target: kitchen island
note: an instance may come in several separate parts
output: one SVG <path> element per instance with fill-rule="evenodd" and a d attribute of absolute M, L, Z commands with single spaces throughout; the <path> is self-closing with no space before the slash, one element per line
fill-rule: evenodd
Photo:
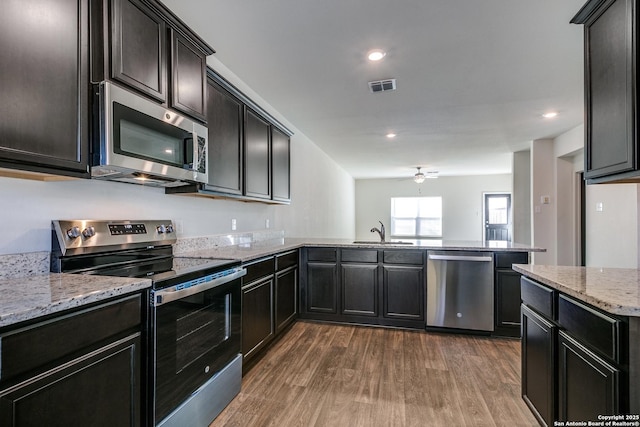
<path fill-rule="evenodd" d="M 640 409 L 640 270 L 625 269 L 515 264 L 513 268 L 522 275 L 522 392 L 524 400 L 543 425 L 552 425 L 557 421 L 601 421 L 603 416 L 630 414 L 623 421 L 639 422 Z"/>

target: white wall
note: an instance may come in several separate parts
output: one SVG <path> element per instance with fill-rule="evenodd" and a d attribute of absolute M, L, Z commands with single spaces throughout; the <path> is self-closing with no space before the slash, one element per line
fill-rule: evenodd
<path fill-rule="evenodd" d="M 638 244 L 638 184 L 600 184 L 587 186 L 586 199 L 586 265 L 594 267 L 605 267 L 638 268 L 637 248 Z M 597 212 L 596 208 L 597 203 L 603 203 L 603 212 Z"/>
<path fill-rule="evenodd" d="M 553 149 L 553 140 L 534 140 L 531 147 L 531 168 L 533 176 L 531 191 L 533 213 L 532 218 L 532 242 L 534 246 L 545 248 L 547 252 L 537 252 L 532 254 L 532 259 L 535 264 L 548 264 L 555 265 L 556 261 L 556 207 L 555 180 L 555 161 Z M 542 204 L 540 199 L 544 196 L 549 196 L 550 204 Z"/>
<path fill-rule="evenodd" d="M 511 174 L 500 175 L 443 177 L 433 180 L 427 180 L 422 184 L 417 184 L 410 179 L 384 179 L 356 180 L 356 209 L 356 239 L 361 240 L 369 240 L 377 238 L 370 231 L 371 227 L 377 226 L 379 220 L 389 227 L 390 222 L 390 197 L 398 197 L 443 196 L 443 240 L 465 240 L 482 241 L 483 237 L 482 211 L 483 207 L 483 192 L 505 192 L 510 193 L 512 189 L 512 181 Z"/>
<path fill-rule="evenodd" d="M 535 245 L 547 248 L 547 254 L 535 253 L 533 259 L 536 264 L 567 265 L 578 265 L 580 240 L 579 231 L 579 198 L 580 184 L 577 174 L 584 169 L 584 127 L 581 125 L 551 140 L 533 141 L 532 174 L 533 233 Z M 636 268 L 640 267 L 638 246 L 639 196 L 640 188 L 638 184 L 600 184 L 586 186 L 586 225 L 586 265 L 596 267 L 611 267 Z M 551 205 L 540 205 L 540 196 L 545 193 L 551 194 Z M 603 210 L 599 213 L 595 207 L 602 202 Z M 540 212 L 535 212 L 536 205 L 540 208 Z"/>
<path fill-rule="evenodd" d="M 179 237 L 190 237 L 231 233 L 231 218 L 237 219 L 237 232 L 265 229 L 265 220 L 269 219 L 271 229 L 285 229 L 285 235 L 292 237 L 322 237 L 353 238 L 355 231 L 355 188 L 353 178 L 324 153 L 311 141 L 221 64 L 214 65 L 221 74 L 295 133 L 291 140 L 292 152 L 292 204 L 287 206 L 169 195 L 165 195 L 163 189 L 147 188 L 139 185 L 85 180 L 46 182 L 0 177 L 0 222 L 3 226 L 0 241 L 0 254 L 22 253 L 50 250 L 50 222 L 54 219 L 171 219 L 183 224 Z"/>
<path fill-rule="evenodd" d="M 530 150 L 513 153 L 513 195 L 512 199 L 513 225 L 513 241 L 524 244 L 531 244 L 531 177 Z"/>

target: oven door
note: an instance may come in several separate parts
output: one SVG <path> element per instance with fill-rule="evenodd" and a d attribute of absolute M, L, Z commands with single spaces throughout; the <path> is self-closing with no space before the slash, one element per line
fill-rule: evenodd
<path fill-rule="evenodd" d="M 156 425 L 161 421 L 241 352 L 241 282 L 239 277 L 246 274 L 245 269 L 192 286 L 178 285 L 169 290 L 152 291 L 152 317 L 153 352 L 155 375 L 155 407 L 154 412 Z"/>

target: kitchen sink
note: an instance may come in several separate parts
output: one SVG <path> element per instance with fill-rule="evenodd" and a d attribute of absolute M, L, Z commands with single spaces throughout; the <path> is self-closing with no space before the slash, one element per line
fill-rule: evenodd
<path fill-rule="evenodd" d="M 377 241 L 354 241 L 353 244 L 358 244 L 379 245 L 414 245 L 414 243 L 413 242 L 403 241 L 387 241 L 383 242 Z"/>

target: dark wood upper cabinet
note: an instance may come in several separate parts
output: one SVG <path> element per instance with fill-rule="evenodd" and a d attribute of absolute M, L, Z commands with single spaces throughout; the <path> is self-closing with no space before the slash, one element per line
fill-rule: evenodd
<path fill-rule="evenodd" d="M 112 0 L 111 46 L 111 77 L 150 96 L 163 103 L 167 101 L 166 85 L 166 29 L 165 20 L 139 0 Z"/>
<path fill-rule="evenodd" d="M 168 107 L 186 114 L 202 122 L 206 122 L 206 57 L 215 51 L 161 3 L 155 0 L 91 0 L 91 23 L 92 27 L 91 46 L 91 79 L 94 84 L 110 78 Z"/>
<path fill-rule="evenodd" d="M 0 18 L 0 74 L 2 80 L 0 90 L 0 168 L 88 178 L 88 139 L 89 105 L 88 66 L 89 14 L 88 0 L 53 0 L 45 2 L 30 2 L 28 14 L 24 2 L 17 0 L 3 1 Z M 5 169 L 2 174 L 12 173 Z"/>
<path fill-rule="evenodd" d="M 637 20 L 637 0 L 589 0 L 570 22 L 584 25 L 585 57 L 585 179 L 590 183 L 640 181 L 640 168 L 637 131 L 638 113 L 637 109 L 636 78 L 637 49 L 636 42 L 638 33 Z"/>
<path fill-rule="evenodd" d="M 166 193 L 195 194 L 208 197 L 223 198 L 279 204 L 288 204 L 291 200 L 290 182 L 291 178 L 291 132 L 263 109 L 211 68 L 206 68 L 207 79 L 205 89 L 206 108 L 209 148 L 208 152 L 209 180 L 207 184 L 166 188 Z M 191 57 L 193 70 L 198 67 L 197 59 Z"/>
<path fill-rule="evenodd" d="M 287 202 L 291 200 L 290 187 L 290 137 L 272 125 L 272 132 L 271 136 L 272 146 L 272 196 L 273 200 Z"/>
<path fill-rule="evenodd" d="M 271 139 L 270 124 L 258 114 L 249 108 L 246 108 L 245 113 L 244 144 L 244 159 L 245 195 L 251 197 L 266 199 L 271 199 Z"/>
<path fill-rule="evenodd" d="M 209 149 L 208 151 L 209 181 L 205 188 L 208 190 L 237 195 L 242 195 L 243 187 L 243 171 L 242 167 L 243 149 L 243 121 L 244 107 L 242 102 L 210 77 L 207 83 L 207 106 L 208 116 L 207 120 Z"/>
<path fill-rule="evenodd" d="M 206 55 L 191 42 L 176 31 L 171 29 L 171 57 L 172 93 L 171 103 L 172 107 L 202 121 L 206 121 L 207 100 L 206 99 Z"/>

